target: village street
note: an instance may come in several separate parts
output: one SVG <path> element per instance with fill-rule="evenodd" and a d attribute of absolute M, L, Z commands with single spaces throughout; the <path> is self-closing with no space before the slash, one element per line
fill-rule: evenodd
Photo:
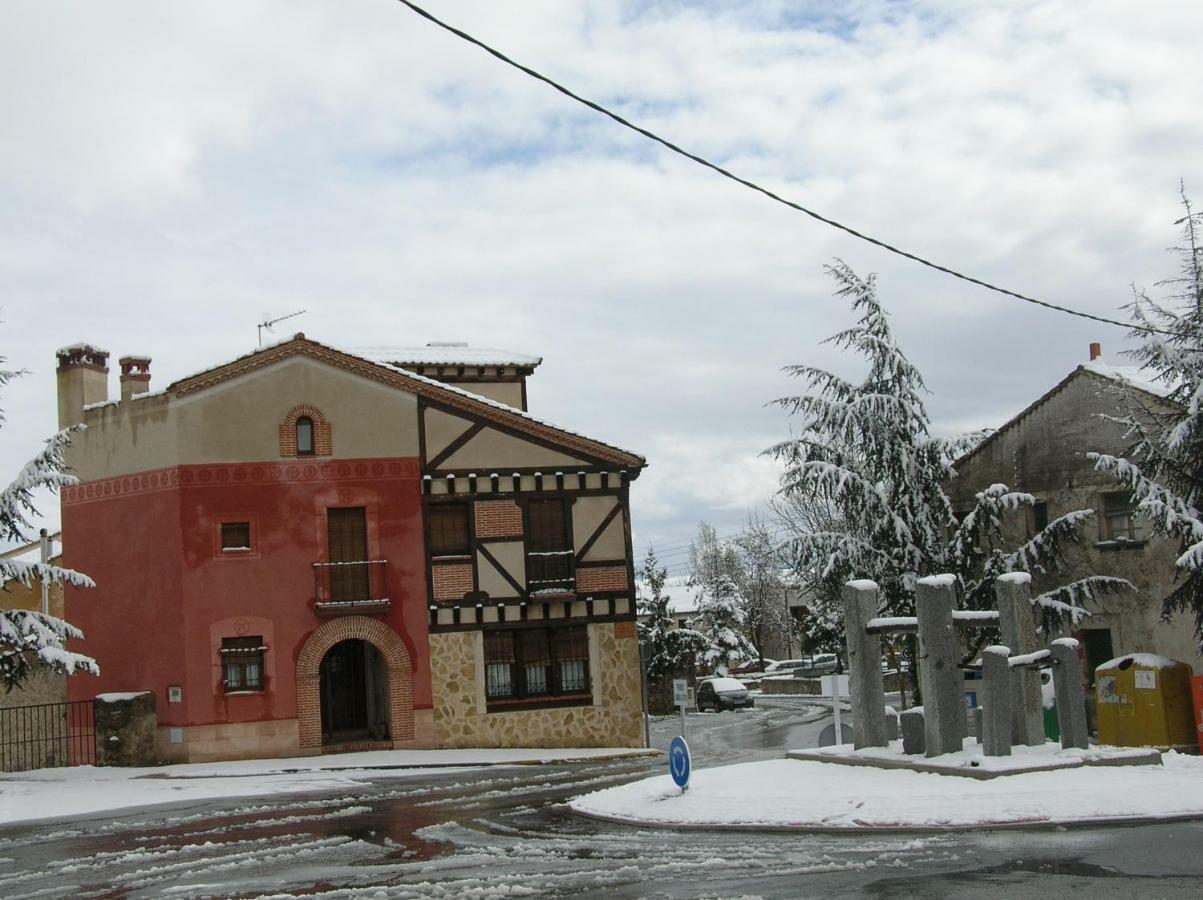
<path fill-rule="evenodd" d="M 660 831 L 608 824 L 578 817 L 560 804 L 572 796 L 664 770 L 661 760 L 456 770 L 420 778 L 363 780 L 335 793 L 205 801 L 0 829 L 0 895 L 7 897 L 293 896 L 472 897 L 555 895 L 638 897 L 856 897 L 1197 896 L 1203 863 L 1196 851 L 1203 838 L 1203 823 L 1128 828 L 924 835 L 828 836 L 780 833 Z M 697 767 L 780 757 L 783 747 L 813 746 L 831 718 L 790 698 L 762 698 L 755 712 L 690 715 L 687 727 Z M 652 743 L 663 748 L 678 729 L 679 719 L 657 720 Z"/>

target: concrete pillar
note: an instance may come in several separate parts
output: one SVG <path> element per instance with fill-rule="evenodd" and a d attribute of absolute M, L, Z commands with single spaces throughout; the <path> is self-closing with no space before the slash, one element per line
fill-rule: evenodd
<path fill-rule="evenodd" d="M 959 667 L 959 638 L 953 624 L 952 613 L 955 602 L 955 576 L 948 574 L 919 579 L 916 589 L 916 606 L 918 625 L 920 680 L 924 702 L 925 740 L 925 754 L 930 757 L 961 750 L 966 728 L 965 699 Z"/>
<path fill-rule="evenodd" d="M 1003 574 L 995 579 L 994 585 L 998 606 L 1002 640 L 1014 655 L 1028 654 L 1040 649 L 1037 637 L 1035 620 L 1030 599 L 1030 574 L 1023 572 Z M 1012 693 L 1011 714 L 1011 739 L 1013 743 L 1040 747 L 1045 741 L 1044 733 L 1039 670 L 1021 669 L 1014 672 L 1010 680 Z"/>
<path fill-rule="evenodd" d="M 107 400 L 108 352 L 87 344 L 76 344 L 56 350 L 58 366 L 56 371 L 57 383 L 59 429 L 63 429 L 83 421 L 83 406 Z"/>
<path fill-rule="evenodd" d="M 866 633 L 865 627 L 870 620 L 877 616 L 877 584 L 868 580 L 848 582 L 843 589 L 843 608 L 849 671 L 849 684 L 856 748 L 888 745 L 884 708 L 885 704 L 881 659 L 880 636 Z"/>
<path fill-rule="evenodd" d="M 984 756 L 1011 756 L 1011 710 L 1013 694 L 1010 684 L 1016 673 L 1011 672 L 1008 662 L 1011 650 L 1004 646 L 995 645 L 984 648 L 981 655 L 983 676 L 982 742 Z"/>
<path fill-rule="evenodd" d="M 923 754 L 925 750 L 925 743 L 924 708 L 920 706 L 907 709 L 900 714 L 900 719 L 904 754 L 912 755 Z"/>
<path fill-rule="evenodd" d="M 1078 653 L 1079 642 L 1072 638 L 1062 638 L 1053 641 L 1049 646 L 1054 659 L 1053 676 L 1058 720 L 1061 733 L 1061 744 L 1063 748 L 1073 748 L 1087 749 L 1089 745 L 1088 726 L 1086 716 L 1086 704 Z"/>

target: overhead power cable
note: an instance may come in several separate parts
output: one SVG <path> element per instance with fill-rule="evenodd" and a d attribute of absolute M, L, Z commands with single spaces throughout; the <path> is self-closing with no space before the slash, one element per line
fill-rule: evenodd
<path fill-rule="evenodd" d="M 397 0 L 415 13 L 457 37 L 478 47 L 502 62 L 547 85 L 573 100 L 685 158 L 766 197 L 827 225 L 884 250 L 934 270 L 1000 294 L 1048 309 L 1081 318 L 1130 330 L 1160 333 L 1173 336 L 1175 332 L 1151 326 L 1124 322 L 1039 299 L 963 273 L 915 254 L 823 215 L 689 151 L 601 105 L 578 94 L 551 78 L 517 61 L 479 39 L 444 21 L 410 0 Z"/>

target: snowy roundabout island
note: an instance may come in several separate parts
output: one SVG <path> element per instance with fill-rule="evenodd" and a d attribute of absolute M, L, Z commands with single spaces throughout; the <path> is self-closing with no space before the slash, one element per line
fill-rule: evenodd
<path fill-rule="evenodd" d="M 1203 817 L 1203 758 L 1173 753 L 1164 753 L 1161 765 L 1126 765 L 1119 758 L 1103 764 L 1104 751 L 1064 751 L 1052 744 L 1012 758 L 1033 763 L 1038 756 L 1057 769 L 1017 773 L 989 779 L 801 759 L 773 760 L 693 771 L 689 789 L 683 793 L 666 774 L 576 797 L 568 804 L 577 813 L 614 822 L 671 828 L 792 830 L 826 832 L 877 830 L 928 831 L 1138 823 Z M 950 769 L 971 765 L 975 750 L 969 749 L 944 760 Z"/>

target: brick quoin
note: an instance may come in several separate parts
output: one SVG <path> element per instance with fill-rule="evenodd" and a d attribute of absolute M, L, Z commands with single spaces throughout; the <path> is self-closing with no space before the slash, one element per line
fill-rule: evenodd
<path fill-rule="evenodd" d="M 332 433 L 331 426 L 322 412 L 314 406 L 307 404 L 300 404 L 291 409 L 279 426 L 279 453 L 281 457 L 297 457 L 296 438 L 296 421 L 302 417 L 309 417 L 313 423 L 314 456 L 331 456 L 333 452 L 332 447 Z"/>
<path fill-rule="evenodd" d="M 521 508 L 513 501 L 482 501 L 475 504 L 476 535 L 481 538 L 504 537 L 521 537 L 523 533 L 523 520 Z"/>
<path fill-rule="evenodd" d="M 614 567 L 581 568 L 576 571 L 576 584 L 578 593 L 586 593 L 592 591 L 619 591 L 628 589 L 628 573 L 626 567 L 618 566 Z"/>
<path fill-rule="evenodd" d="M 362 616 L 345 616 L 325 623 L 314 630 L 301 649 L 296 666 L 296 679 L 299 743 L 302 748 L 322 747 L 319 670 L 322 659 L 333 646 L 341 641 L 354 639 L 363 640 L 375 646 L 384 657 L 388 675 L 389 730 L 393 741 L 412 741 L 415 736 L 413 701 L 412 665 L 407 648 L 399 636 L 384 623 Z"/>
<path fill-rule="evenodd" d="M 470 562 L 465 564 L 441 565 L 432 567 L 432 578 L 434 598 L 438 600 L 455 600 L 462 599 L 464 595 L 474 590 L 473 570 Z"/>

